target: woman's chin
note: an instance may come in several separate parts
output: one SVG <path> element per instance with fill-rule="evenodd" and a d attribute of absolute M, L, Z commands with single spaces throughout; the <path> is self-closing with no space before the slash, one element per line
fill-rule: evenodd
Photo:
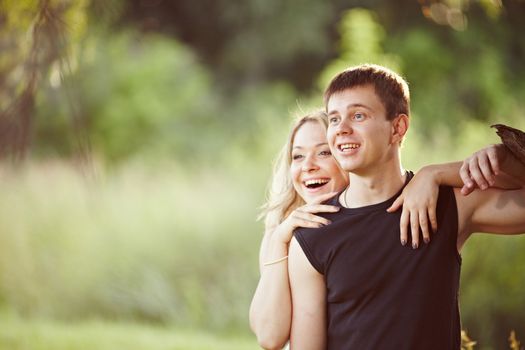
<path fill-rule="evenodd" d="M 310 203 L 319 201 L 320 197 L 324 196 L 329 193 L 333 192 L 332 186 L 331 186 L 327 184 L 320 187 L 311 189 L 312 188 L 303 188 L 303 198 L 305 202 Z"/>

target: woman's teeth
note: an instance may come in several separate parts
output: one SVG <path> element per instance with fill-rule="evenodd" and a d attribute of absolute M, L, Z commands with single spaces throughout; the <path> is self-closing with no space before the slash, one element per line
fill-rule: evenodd
<path fill-rule="evenodd" d="M 316 188 L 321 186 L 329 182 L 329 180 L 327 179 L 314 179 L 310 180 L 306 180 L 304 183 L 306 187 L 311 188 Z"/>

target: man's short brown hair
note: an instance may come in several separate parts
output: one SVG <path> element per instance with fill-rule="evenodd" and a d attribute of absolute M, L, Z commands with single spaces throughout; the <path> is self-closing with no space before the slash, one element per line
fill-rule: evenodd
<path fill-rule="evenodd" d="M 366 64 L 346 69 L 334 77 L 329 84 L 324 94 L 324 102 L 326 107 L 331 96 L 336 93 L 341 92 L 347 89 L 359 86 L 372 85 L 376 93 L 384 105 L 386 112 L 386 119 L 391 120 L 401 114 L 405 114 L 409 117 L 410 109 L 410 98 L 408 84 L 400 75 L 389 69 L 378 65 Z"/>

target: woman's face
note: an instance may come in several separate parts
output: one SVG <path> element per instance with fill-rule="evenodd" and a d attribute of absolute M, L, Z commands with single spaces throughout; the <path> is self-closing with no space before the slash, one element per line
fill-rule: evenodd
<path fill-rule="evenodd" d="M 348 176 L 341 170 L 331 153 L 327 142 L 325 126 L 315 121 L 308 121 L 298 129 L 293 140 L 292 147 L 292 157 L 290 170 L 294 188 L 306 203 L 312 203 L 321 195 L 332 192 L 338 192 L 344 189 L 348 183 Z"/>

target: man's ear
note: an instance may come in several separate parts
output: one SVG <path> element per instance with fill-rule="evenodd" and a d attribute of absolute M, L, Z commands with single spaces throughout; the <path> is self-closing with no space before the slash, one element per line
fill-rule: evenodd
<path fill-rule="evenodd" d="M 398 116 L 393 120 L 392 125 L 392 143 L 400 143 L 403 139 L 407 132 L 410 124 L 409 116 L 405 114 L 398 114 Z"/>

